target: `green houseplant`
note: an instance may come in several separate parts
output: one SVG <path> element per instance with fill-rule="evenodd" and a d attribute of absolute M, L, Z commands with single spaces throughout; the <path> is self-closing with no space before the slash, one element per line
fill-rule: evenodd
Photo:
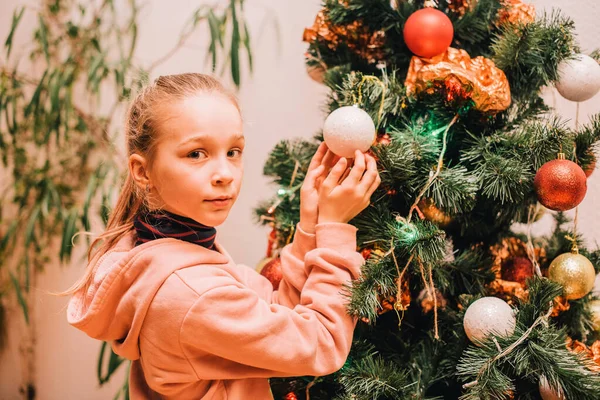
<path fill-rule="evenodd" d="M 171 50 L 148 65 L 138 65 L 134 59 L 141 5 L 134 0 L 127 0 L 116 5 L 113 0 L 93 1 L 41 0 L 33 6 L 23 6 L 14 10 L 10 31 L 5 41 L 5 61 L 0 68 L 0 168 L 2 189 L 0 193 L 0 349 L 6 345 L 6 329 L 9 323 L 23 323 L 20 351 L 25 366 L 21 392 L 25 398 L 35 399 L 35 348 L 36 330 L 33 315 L 36 277 L 47 265 L 69 262 L 79 231 L 89 231 L 93 224 L 106 223 L 114 191 L 122 174 L 122 160 L 115 142 L 119 135 L 119 112 L 133 93 L 149 79 L 154 69 L 173 56 L 197 29 L 206 29 L 210 38 L 205 61 L 211 71 L 228 72 L 235 85 L 240 86 L 240 59 L 245 53 L 248 67 L 252 69 L 250 37 L 243 15 L 244 0 L 215 1 L 212 5 L 199 5 L 182 28 L 178 41 Z M 103 344 L 99 359 L 98 377 L 101 384 L 107 381 L 123 361 L 111 352 L 106 358 Z M 21 23 L 25 14 L 35 15 L 32 39 L 17 51 L 15 38 L 24 32 Z M 21 308 L 23 321 L 7 321 L 7 307 L 14 304 Z M 127 383 L 118 395 L 127 396 Z"/>

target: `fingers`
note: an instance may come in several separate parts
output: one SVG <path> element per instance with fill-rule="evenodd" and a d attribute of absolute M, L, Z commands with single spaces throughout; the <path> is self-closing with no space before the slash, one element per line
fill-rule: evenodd
<path fill-rule="evenodd" d="M 351 171 L 348 176 L 343 182 L 349 185 L 356 186 L 360 181 L 365 171 L 366 163 L 365 154 L 358 150 L 357 149 L 355 153 L 354 164 L 352 167 Z"/>
<path fill-rule="evenodd" d="M 379 186 L 381 182 L 381 179 L 379 175 L 378 174 L 375 180 L 368 189 L 366 193 L 366 197 L 368 200 Z"/>
<path fill-rule="evenodd" d="M 366 170 L 360 181 L 357 188 L 365 193 L 368 193 L 376 182 L 381 182 L 380 181 L 380 178 L 378 173 L 376 160 L 371 155 L 366 155 Z M 376 183 L 374 191 L 376 189 L 379 184 L 380 183 Z M 372 192 L 368 195 L 372 194 Z"/>
<path fill-rule="evenodd" d="M 321 162 L 321 164 L 325 165 L 326 170 L 328 173 L 330 169 L 339 161 L 340 157 L 329 150 L 328 150 Z"/>
<path fill-rule="evenodd" d="M 312 187 L 317 187 L 317 181 L 321 176 L 325 170 L 325 168 L 323 165 L 319 165 L 316 169 L 310 170 L 309 171 L 306 176 L 304 180 L 303 187 L 314 188 Z"/>
<path fill-rule="evenodd" d="M 326 157 L 326 155 L 330 153 L 325 143 L 323 142 L 322 142 L 315 153 L 309 165 L 308 170 L 309 171 L 310 171 L 317 168 L 317 167 L 323 163 L 324 157 Z"/>
<path fill-rule="evenodd" d="M 328 193 L 337 185 L 345 171 L 347 166 L 347 162 L 346 158 L 340 158 L 331 170 L 328 175 L 322 183 L 321 185 L 321 189 L 325 189 Z"/>

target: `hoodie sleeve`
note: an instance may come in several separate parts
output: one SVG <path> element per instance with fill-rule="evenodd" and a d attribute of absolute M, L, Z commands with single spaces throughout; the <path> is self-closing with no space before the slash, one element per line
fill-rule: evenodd
<path fill-rule="evenodd" d="M 213 380 L 217 369 L 219 379 L 233 379 L 257 377 L 296 376 L 306 375 L 321 376 L 335 372 L 343 366 L 350 349 L 356 320 L 347 314 L 345 298 L 342 293 L 344 284 L 358 277 L 364 260 L 356 250 L 356 228 L 347 224 L 330 223 L 316 225 L 316 248 L 307 252 L 305 259 L 306 280 L 299 297 L 299 303 L 293 309 L 277 304 L 270 304 L 258 296 L 254 291 L 232 278 L 202 294 L 189 309 L 180 329 L 180 341 L 184 354 L 199 378 L 213 375 Z M 210 363 L 206 364 L 206 352 L 217 357 Z"/>
<path fill-rule="evenodd" d="M 247 272 L 246 278 L 249 287 L 257 291 L 262 297 L 270 302 L 283 305 L 293 309 L 300 301 L 300 295 L 307 279 L 307 272 L 305 266 L 305 257 L 308 252 L 316 248 L 316 234 L 310 234 L 302 230 L 297 223 L 293 241 L 282 249 L 280 253 L 282 278 L 277 291 L 273 291 L 272 284 L 265 278 L 250 268 Z"/>

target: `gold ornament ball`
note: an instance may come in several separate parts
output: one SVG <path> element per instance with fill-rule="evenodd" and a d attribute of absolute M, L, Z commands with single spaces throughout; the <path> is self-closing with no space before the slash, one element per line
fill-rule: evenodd
<path fill-rule="evenodd" d="M 432 199 L 428 198 L 423 198 L 419 201 L 418 206 L 421 211 L 426 218 L 436 224 L 443 229 L 448 227 L 452 222 L 453 218 L 438 208 L 435 204 Z"/>
<path fill-rule="evenodd" d="M 587 294 L 593 289 L 595 277 L 595 271 L 593 265 L 587 258 L 580 254 L 571 252 L 562 254 L 553 260 L 549 268 L 548 275 L 549 279 L 563 285 L 565 293 L 567 299 L 577 299 L 581 298 Z"/>
<path fill-rule="evenodd" d="M 562 393 L 558 393 L 552 389 L 547 380 L 545 376 L 541 376 L 539 384 L 539 389 L 540 395 L 543 400 L 567 400 Z"/>
<path fill-rule="evenodd" d="M 592 315 L 592 319 L 593 327 L 596 332 L 600 332 L 600 300 L 594 300 L 589 303 L 589 305 L 590 311 Z"/>

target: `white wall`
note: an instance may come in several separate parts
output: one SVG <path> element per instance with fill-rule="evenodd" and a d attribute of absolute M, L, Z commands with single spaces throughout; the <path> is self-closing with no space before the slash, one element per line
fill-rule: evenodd
<path fill-rule="evenodd" d="M 255 72 L 252 78 L 246 75 L 239 96 L 244 115 L 247 141 L 245 182 L 240 197 L 227 222 L 219 230 L 219 239 L 238 262 L 254 265 L 264 256 L 267 231 L 252 223 L 252 208 L 261 200 L 270 196 L 274 192 L 262 175 L 262 167 L 269 151 L 280 138 L 311 137 L 321 125 L 324 117 L 321 111 L 325 96 L 325 89 L 311 80 L 305 73 L 303 55 L 307 46 L 301 40 L 304 27 L 311 25 L 320 5 L 320 0 L 247 0 L 246 8 L 251 30 L 254 34 Z M 122 382 L 122 375 L 114 379 L 110 386 L 98 390 L 95 374 L 99 343 L 89 338 L 66 323 L 64 311 L 65 299 L 48 296 L 44 292 L 64 289 L 80 275 L 85 263 L 76 261 L 69 267 L 49 266 L 38 282 L 39 295 L 35 315 L 39 332 L 37 361 L 38 375 L 37 386 L 39 399 L 110 399 Z M 180 0 L 161 1 L 151 0 L 146 2 L 141 21 L 137 58 L 143 62 L 149 62 L 164 54 L 175 44 L 179 30 L 191 13 L 202 1 Z M 580 43 L 585 50 L 592 51 L 600 33 L 597 20 L 600 16 L 600 9 L 594 0 L 570 1 L 563 11 L 574 19 L 578 28 Z M 9 348 L 0 356 L 0 399 L 17 399 L 20 369 L 18 353 L 18 332 L 12 322 Z M 198 33 L 176 56 L 156 70 L 156 74 L 167 74 L 188 71 L 206 71 L 203 67 L 206 33 Z M 591 244 L 600 238 L 600 212 L 598 208 L 600 192 L 600 171 L 596 171 L 589 181 L 588 194 L 580 208 L 580 228 Z M 9 29 L 12 12 L 16 5 L 36 3 L 22 0 L 1 0 L 0 5 L 0 38 L 5 38 Z M 581 121 L 585 121 L 588 115 L 600 111 L 600 96 L 581 105 Z M 558 111 L 565 117 L 574 118 L 575 105 L 557 98 Z M 557 0 L 536 0 L 538 7 L 564 6 L 564 2 Z M 277 18 L 281 26 L 281 35 L 278 39 L 274 30 L 268 23 L 271 14 Z M 540 230 L 548 229 L 549 218 L 540 223 Z M 25 30 L 34 23 L 26 19 L 21 29 Z M 18 319 L 19 310 L 14 310 L 12 315 L 11 322 Z"/>

